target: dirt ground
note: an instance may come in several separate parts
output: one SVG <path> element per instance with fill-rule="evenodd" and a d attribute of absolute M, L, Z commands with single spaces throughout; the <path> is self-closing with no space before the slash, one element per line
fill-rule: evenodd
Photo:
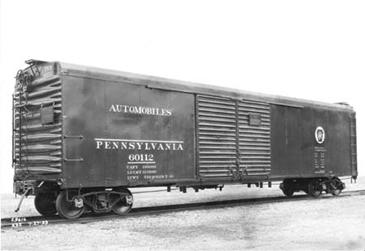
<path fill-rule="evenodd" d="M 256 204 L 216 209 L 186 211 L 128 218 L 120 218 L 84 224 L 79 223 L 51 225 L 19 229 L 7 229 L 1 231 L 1 250 L 8 250 L 244 250 L 365 250 L 365 196 L 350 196 L 338 197 L 326 196 L 321 199 L 315 199 L 295 201 L 287 200 L 281 202 Z M 222 192 L 211 190 L 207 190 L 197 193 L 190 190 L 185 194 L 175 191 L 170 192 L 140 193 L 135 194 L 135 207 L 226 199 L 253 197 L 276 196 L 282 194 L 276 185 L 272 188 L 247 188 L 243 186 L 230 186 L 224 188 Z M 1 217 L 16 216 L 12 211 L 18 201 L 9 195 L 2 196 Z M 36 215 L 33 205 L 32 198 L 27 198 L 18 216 L 25 216 Z M 361 178 L 357 184 L 347 184 L 347 190 L 365 189 L 365 179 Z"/>

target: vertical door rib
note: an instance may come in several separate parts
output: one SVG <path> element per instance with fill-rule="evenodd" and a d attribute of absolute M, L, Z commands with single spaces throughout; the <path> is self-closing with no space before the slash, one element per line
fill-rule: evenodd
<path fill-rule="evenodd" d="M 224 178 L 231 177 L 232 173 L 231 171 L 236 165 L 237 156 L 236 137 L 236 106 L 235 101 L 226 98 L 198 95 L 197 94 L 198 116 L 198 149 L 199 173 L 202 178 Z"/>
<path fill-rule="evenodd" d="M 239 101 L 227 98 L 199 95 L 197 95 L 197 103 L 198 153 L 199 175 L 203 178 L 230 178 L 234 180 L 239 180 L 249 176 L 258 175 L 268 175 L 271 170 L 271 134 L 270 105 L 266 103 L 253 101 Z"/>
<path fill-rule="evenodd" d="M 244 100 L 239 102 L 238 107 L 239 133 L 239 141 L 240 163 L 241 167 L 243 167 L 246 175 L 268 175 L 271 170 L 271 128 L 270 109 L 270 105 L 266 103 L 253 101 Z"/>

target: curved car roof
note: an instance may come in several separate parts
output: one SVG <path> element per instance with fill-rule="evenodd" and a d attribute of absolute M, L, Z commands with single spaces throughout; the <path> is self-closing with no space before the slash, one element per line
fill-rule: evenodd
<path fill-rule="evenodd" d="M 349 105 L 345 103 L 337 103 L 335 104 L 288 97 L 251 92 L 235 89 L 217 86 L 203 84 L 185 81 L 171 79 L 132 73 L 127 72 L 103 69 L 94 67 L 84 66 L 58 62 L 65 74 L 74 75 L 118 82 L 126 82 L 131 84 L 144 85 L 149 88 L 168 90 L 190 93 L 202 94 L 207 95 L 211 95 L 236 99 L 246 99 L 266 102 L 281 105 L 293 107 L 309 107 L 329 109 L 353 111 L 353 108 Z"/>

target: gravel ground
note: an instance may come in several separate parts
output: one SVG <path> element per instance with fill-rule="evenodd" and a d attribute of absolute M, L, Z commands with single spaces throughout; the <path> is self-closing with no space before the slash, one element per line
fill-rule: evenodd
<path fill-rule="evenodd" d="M 31 228 L 1 230 L 1 250 L 133 250 L 241 250 L 245 249 L 256 250 L 365 250 L 365 196 L 351 196 L 335 198 L 330 195 L 318 200 L 287 201 L 272 203 L 256 204 L 216 209 L 187 211 L 129 218 L 108 220 L 85 224 L 78 223 L 43 226 Z M 162 192 L 135 195 L 135 207 L 157 205 L 236 198 L 274 196 L 281 194 L 280 190 L 276 187 L 271 189 L 247 188 L 240 186 L 229 186 L 221 192 L 208 190 L 197 193 L 189 191 L 186 195 L 174 190 L 170 193 Z M 7 195 L 2 197 L 1 217 L 14 216 L 13 210 L 17 201 Z M 35 215 L 32 199 L 28 198 L 25 202 L 18 216 Z M 358 184 L 347 184 L 348 190 L 365 189 L 365 179 L 360 179 Z"/>

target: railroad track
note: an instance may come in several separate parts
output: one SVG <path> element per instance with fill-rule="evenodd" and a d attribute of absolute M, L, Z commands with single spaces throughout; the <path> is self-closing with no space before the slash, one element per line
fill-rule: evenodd
<path fill-rule="evenodd" d="M 283 196 L 239 199 L 218 201 L 202 202 L 181 204 L 145 207 L 133 208 L 126 216 L 118 216 L 112 213 L 100 214 L 87 214 L 75 220 L 67 220 L 58 216 L 48 217 L 41 216 L 21 217 L 5 218 L 1 219 L 1 229 L 21 228 L 28 227 L 40 226 L 63 223 L 78 223 L 83 224 L 97 221 L 106 220 L 124 217 L 135 217 L 148 215 L 152 215 L 189 210 L 195 210 L 219 208 L 237 206 L 241 206 L 249 204 L 258 204 L 289 201 L 308 200 L 313 198 L 307 195 L 298 195 L 288 198 Z M 365 195 L 365 190 L 356 190 L 352 191 L 344 191 L 338 197 L 354 196 Z M 330 196 L 324 196 L 319 199 L 330 199 L 336 197 Z"/>

